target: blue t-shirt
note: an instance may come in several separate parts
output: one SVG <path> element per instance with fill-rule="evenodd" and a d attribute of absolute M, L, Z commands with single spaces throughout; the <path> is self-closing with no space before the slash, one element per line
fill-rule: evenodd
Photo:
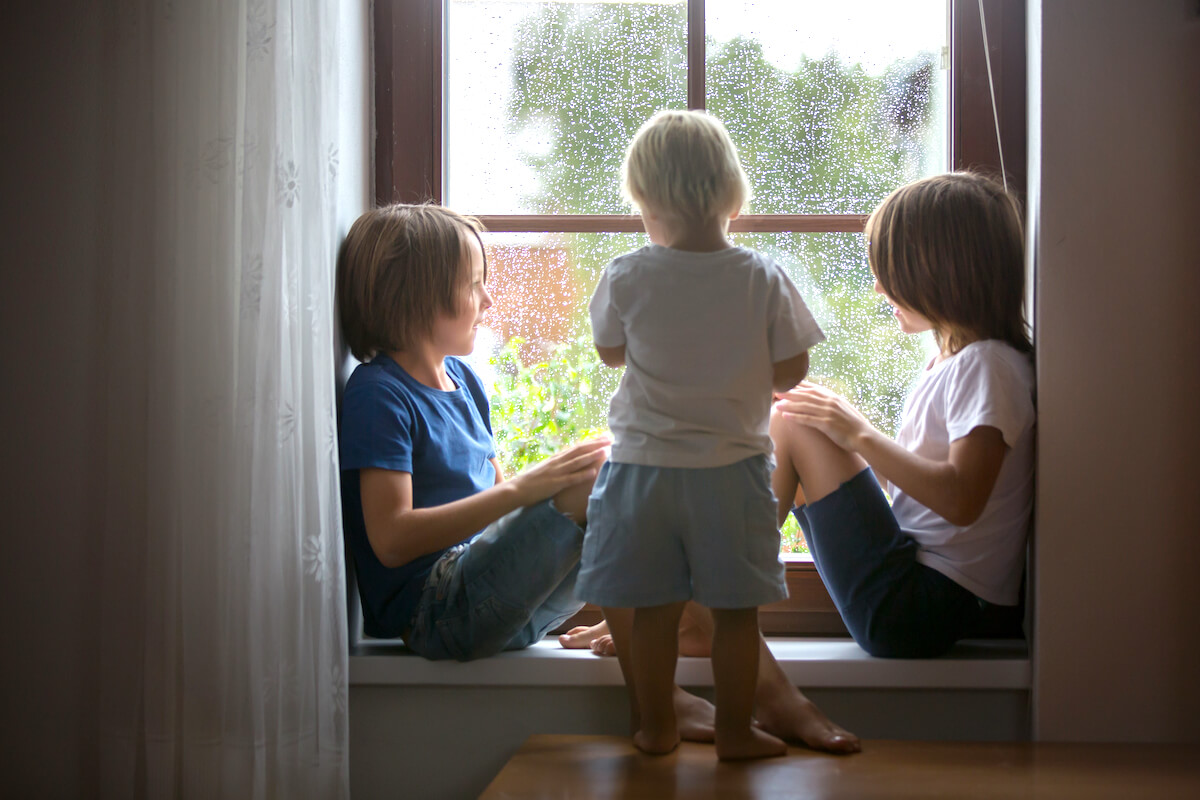
<path fill-rule="evenodd" d="M 490 460 L 495 454 L 487 398 L 477 374 L 458 358 L 445 358 L 445 370 L 458 388 L 446 392 L 422 385 L 384 353 L 370 361 L 356 367 L 346 385 L 342 403 L 339 437 L 344 532 L 354 560 L 366 634 L 377 637 L 398 637 L 410 621 L 430 570 L 444 550 L 421 556 L 400 567 L 388 568 L 379 562 L 367 539 L 360 494 L 359 469 L 373 467 L 412 474 L 413 508 L 433 507 L 463 498 L 495 485 L 495 470 Z"/>

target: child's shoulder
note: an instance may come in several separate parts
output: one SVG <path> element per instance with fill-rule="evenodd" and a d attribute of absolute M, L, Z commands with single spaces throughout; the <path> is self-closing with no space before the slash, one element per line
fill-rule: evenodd
<path fill-rule="evenodd" d="M 735 246 L 713 251 L 688 251 L 652 244 L 616 257 L 609 264 L 606 269 L 612 273 L 634 273 L 640 270 L 652 270 L 664 267 L 691 267 L 747 270 L 759 272 L 785 274 L 782 266 L 769 255 L 760 251 L 740 246 Z"/>
<path fill-rule="evenodd" d="M 1019 351 L 1008 342 L 998 339 L 987 339 L 970 343 L 961 351 L 961 355 L 966 355 L 968 359 L 1006 363 L 1018 368 L 1027 369 L 1032 369 L 1032 360 L 1030 354 Z"/>
<path fill-rule="evenodd" d="M 346 383 L 347 390 L 358 387 L 384 382 L 390 379 L 379 355 L 369 360 L 357 364 L 352 371 Z"/>
<path fill-rule="evenodd" d="M 950 362 L 950 371 L 954 373 L 965 374 L 983 371 L 1026 386 L 1032 386 L 1034 375 L 1031 356 L 1018 350 L 1008 343 L 997 339 L 989 339 L 969 343 Z"/>
<path fill-rule="evenodd" d="M 651 244 L 614 257 L 606 266 L 604 270 L 605 275 L 610 281 L 621 276 L 635 274 L 647 269 L 652 269 L 659 266 L 664 262 L 663 253 L 666 248 Z"/>
<path fill-rule="evenodd" d="M 401 370 L 397 367 L 389 370 L 390 359 L 382 355 L 356 365 L 346 383 L 344 392 L 347 396 L 385 393 L 389 395 L 403 395 L 405 388 Z"/>
<path fill-rule="evenodd" d="M 361 420 L 389 418 L 412 408 L 411 394 L 399 375 L 388 369 L 387 357 L 377 357 L 372 360 L 360 363 L 355 367 L 347 381 L 342 395 L 341 404 L 342 417 Z"/>

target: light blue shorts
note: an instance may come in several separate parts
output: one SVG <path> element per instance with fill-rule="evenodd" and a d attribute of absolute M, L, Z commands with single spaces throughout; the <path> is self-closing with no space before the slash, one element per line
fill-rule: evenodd
<path fill-rule="evenodd" d="M 725 466 L 713 468 L 670 468 L 608 462 L 601 469 L 588 504 L 588 522 L 576 587 L 577 598 L 603 606 L 622 608 L 652 607 L 692 599 L 710 608 L 731 609 L 755 607 L 787 598 L 785 568 L 779 557 L 780 537 L 776 522 L 777 506 L 770 487 L 771 460 L 766 456 L 758 456 Z"/>

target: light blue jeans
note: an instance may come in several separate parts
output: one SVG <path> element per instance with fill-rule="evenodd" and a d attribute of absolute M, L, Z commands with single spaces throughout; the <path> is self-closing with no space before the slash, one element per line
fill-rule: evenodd
<path fill-rule="evenodd" d="M 490 656 L 502 651 L 528 647 L 578 612 L 584 606 L 574 595 L 584 531 L 548 500 L 514 511 L 487 527 L 468 542 L 451 547 L 435 564 L 425 584 L 406 643 L 414 651 L 427 659 L 466 661 Z"/>

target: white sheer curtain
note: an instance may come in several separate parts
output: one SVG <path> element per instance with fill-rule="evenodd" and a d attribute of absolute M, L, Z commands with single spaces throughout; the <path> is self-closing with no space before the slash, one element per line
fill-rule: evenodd
<path fill-rule="evenodd" d="M 124 0 L 111 4 L 104 39 L 110 141 L 101 142 L 111 205 L 101 212 L 102 247 L 111 259 L 103 283 L 108 380 L 105 533 L 98 570 L 102 653 L 98 674 L 100 795 L 118 797 L 338 798 L 348 795 L 347 642 L 335 440 L 333 278 L 338 238 L 338 3 L 331 0 L 211 2 Z"/>

